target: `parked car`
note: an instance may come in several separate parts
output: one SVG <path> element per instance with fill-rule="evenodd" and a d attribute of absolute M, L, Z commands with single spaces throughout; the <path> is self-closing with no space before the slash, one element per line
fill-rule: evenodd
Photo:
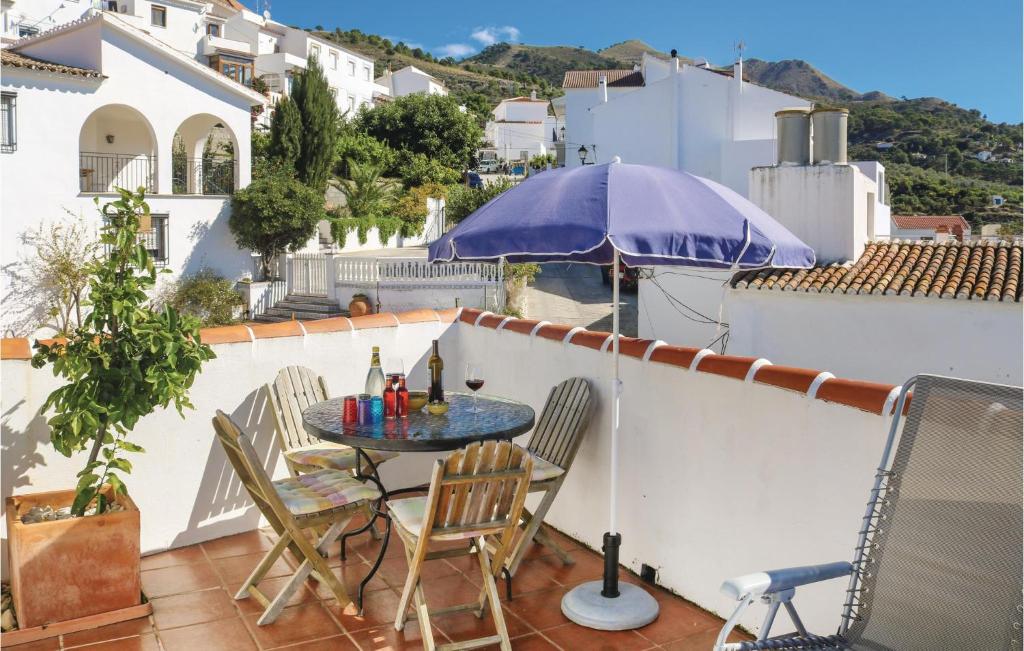
<path fill-rule="evenodd" d="M 489 159 L 480 161 L 476 171 L 480 173 L 495 173 L 499 171 L 500 167 L 499 161 L 495 159 Z"/>
<path fill-rule="evenodd" d="M 639 269 L 627 266 L 625 263 L 620 262 L 620 291 L 633 292 L 638 291 Z M 612 265 L 602 265 L 602 282 L 606 285 L 610 285 L 612 281 Z"/>
<path fill-rule="evenodd" d="M 467 172 L 467 183 L 470 188 L 483 188 L 484 184 L 481 176 L 476 172 Z"/>

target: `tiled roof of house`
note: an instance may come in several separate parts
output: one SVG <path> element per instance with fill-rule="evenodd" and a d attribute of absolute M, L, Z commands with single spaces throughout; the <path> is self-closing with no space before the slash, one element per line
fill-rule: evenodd
<path fill-rule="evenodd" d="M 905 229 L 933 229 L 944 226 L 949 229 L 949 232 L 955 232 L 959 227 L 961 234 L 969 229 L 969 225 L 965 219 L 960 215 L 893 215 L 892 220 L 898 228 Z"/>
<path fill-rule="evenodd" d="M 0 53 L 0 62 L 4 66 L 16 67 L 85 78 L 102 79 L 106 77 L 96 70 L 65 65 L 27 56 L 4 48 Z"/>
<path fill-rule="evenodd" d="M 1019 240 L 1014 242 L 952 242 L 946 243 L 898 241 L 882 241 L 869 243 L 861 257 L 854 263 L 822 265 L 807 270 L 795 269 L 767 269 L 738 273 L 731 281 L 732 287 L 739 289 L 787 291 L 857 295 L 893 295 L 998 302 L 1020 302 L 1022 286 L 1022 244 Z"/>
<path fill-rule="evenodd" d="M 565 72 L 562 87 L 574 89 L 587 88 L 597 88 L 600 76 L 607 76 L 608 88 L 619 87 L 640 87 L 644 85 L 644 78 L 641 71 L 628 70 L 570 70 Z"/>

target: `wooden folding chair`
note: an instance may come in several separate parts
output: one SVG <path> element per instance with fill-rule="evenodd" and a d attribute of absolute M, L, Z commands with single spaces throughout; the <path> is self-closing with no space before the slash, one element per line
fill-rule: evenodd
<path fill-rule="evenodd" d="M 436 462 L 428 495 L 389 501 L 388 505 L 397 532 L 404 543 L 409 569 L 395 620 L 395 629 L 402 631 L 408 619 L 410 602 L 414 604 L 425 649 L 468 649 L 497 643 L 503 651 L 511 650 L 495 580 L 511 547 L 527 493 L 533 461 L 525 450 L 509 442 L 486 441 L 451 453 L 447 458 Z M 464 555 L 477 555 L 483 580 L 480 596 L 476 602 L 429 611 L 422 586 L 421 573 L 425 561 Z M 480 618 L 489 606 L 497 632 L 494 636 L 435 647 L 429 616 L 472 610 Z M 441 542 L 471 540 L 471 545 L 430 551 L 431 546 Z M 487 536 L 495 540 L 493 556 L 488 549 Z"/>
<path fill-rule="evenodd" d="M 323 378 L 317 375 L 309 367 L 289 366 L 280 370 L 273 384 L 266 384 L 264 388 L 271 403 L 279 442 L 289 469 L 293 476 L 325 468 L 354 472 L 359 469 L 360 463 L 356 449 L 345 445 L 320 440 L 310 436 L 302 426 L 302 411 L 311 405 L 328 399 L 329 393 Z M 366 450 L 366 452 L 375 465 L 397 456 L 395 452 Z"/>
<path fill-rule="evenodd" d="M 272 623 L 294 593 L 310 575 L 328 587 L 343 606 L 351 602 L 346 589 L 339 579 L 330 569 L 321 554 L 326 552 L 328 545 L 338 537 L 355 514 L 364 510 L 369 502 L 380 498 L 380 493 L 373 485 L 360 482 L 346 472 L 324 469 L 316 472 L 274 481 L 268 476 L 247 435 L 225 414 L 218 409 L 213 422 L 216 433 L 235 471 L 258 507 L 278 534 L 279 539 L 259 563 L 236 594 L 235 600 L 252 596 L 266 609 L 256 623 L 260 625 Z M 258 589 L 259 583 L 287 547 L 302 561 L 284 588 L 272 599 Z M 307 537 L 306 530 L 324 531 L 314 546 Z"/>
<path fill-rule="evenodd" d="M 514 549 L 506 559 L 506 567 L 510 575 L 514 575 L 528 550 L 530 541 L 535 539 L 553 551 L 567 566 L 575 562 L 542 528 L 543 521 L 562 485 L 579 448 L 590 415 L 591 395 L 589 384 L 585 378 L 576 377 L 564 381 L 552 388 L 527 447 L 534 462 L 529 492 L 543 492 L 544 496 L 533 514 L 524 507 L 522 517 L 522 530 Z M 511 595 L 511 582 L 507 587 Z"/>

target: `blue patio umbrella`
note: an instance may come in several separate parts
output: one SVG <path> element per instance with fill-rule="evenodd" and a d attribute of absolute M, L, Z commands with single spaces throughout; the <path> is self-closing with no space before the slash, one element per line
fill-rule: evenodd
<path fill-rule="evenodd" d="M 815 261 L 814 251 L 754 204 L 721 184 L 679 170 L 616 162 L 554 170 L 537 175 L 493 199 L 429 246 L 429 260 L 436 263 L 466 260 L 501 262 L 567 262 L 613 265 L 613 391 L 611 437 L 609 529 L 604 538 L 605 568 L 603 580 L 582 584 L 565 595 L 561 610 L 573 621 L 596 629 L 617 630 L 641 627 L 657 617 L 657 603 L 648 593 L 631 584 L 617 584 L 618 551 L 622 539 L 617 529 L 619 382 L 619 265 L 671 265 L 705 269 L 747 270 L 766 267 L 811 268 Z"/>

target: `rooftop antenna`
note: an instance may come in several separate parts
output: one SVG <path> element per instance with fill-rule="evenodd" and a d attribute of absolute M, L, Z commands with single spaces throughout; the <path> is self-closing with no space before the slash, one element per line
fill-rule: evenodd
<path fill-rule="evenodd" d="M 744 41 L 740 40 L 740 41 L 734 43 L 734 49 L 736 53 L 738 60 L 742 61 L 743 57 L 743 53 L 745 49 L 745 45 Z"/>

